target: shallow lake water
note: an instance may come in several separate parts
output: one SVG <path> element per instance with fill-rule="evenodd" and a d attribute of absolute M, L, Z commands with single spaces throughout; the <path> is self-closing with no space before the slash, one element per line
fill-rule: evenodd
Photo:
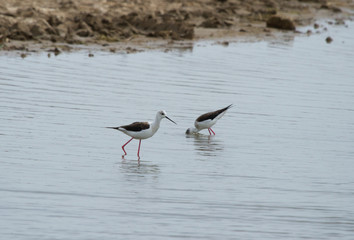
<path fill-rule="evenodd" d="M 84 52 L 62 54 L 48 58 L 46 54 L 33 54 L 25 58 L 0 55 L 0 236 L 4 239 L 229 239 L 353 239 L 354 231 L 354 24 L 349 21 L 348 26 L 329 26 L 328 32 L 276 41 L 230 43 L 228 47 L 208 42 L 199 42 L 189 48 L 176 49 L 169 52 L 151 51 L 134 54 L 119 54 L 96 52 L 92 59 Z M 137 158 L 138 141 L 134 140 L 126 146 L 128 154 L 123 160 L 121 146 L 130 139 L 125 134 L 103 127 L 124 125 L 137 121 L 153 120 L 157 111 L 163 109 L 178 125 L 163 119 L 159 130 L 152 138 L 142 141 L 140 162 Z M 235 104 L 214 127 L 215 136 L 208 136 L 206 129 L 196 136 L 186 136 L 185 131 L 200 114 L 227 106 L 231 103 Z M 335 39 L 330 45 L 324 39 L 329 35 Z"/>

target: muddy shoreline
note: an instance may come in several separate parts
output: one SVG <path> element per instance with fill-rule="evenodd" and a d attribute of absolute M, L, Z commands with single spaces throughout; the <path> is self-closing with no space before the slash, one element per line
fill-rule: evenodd
<path fill-rule="evenodd" d="M 329 19 L 334 24 L 343 24 L 354 16 L 354 2 L 345 0 L 328 1 L 324 0 L 301 0 L 297 1 L 277 0 L 257 0 L 253 1 L 239 0 L 131 0 L 122 1 L 104 0 L 36 0 L 32 1 L 9 0 L 0 3 L 0 52 L 15 51 L 27 53 L 34 52 L 51 52 L 58 54 L 63 51 L 70 51 L 88 48 L 94 50 L 115 52 L 124 51 L 129 53 L 159 48 L 168 48 L 176 44 L 181 45 L 187 45 L 196 40 L 205 39 L 240 39 L 261 40 L 267 38 L 275 38 L 283 34 L 293 35 L 301 34 L 297 29 L 303 26 L 312 25 L 314 30 L 310 30 L 305 34 L 311 34 L 317 31 L 326 31 L 315 23 L 322 19 Z"/>

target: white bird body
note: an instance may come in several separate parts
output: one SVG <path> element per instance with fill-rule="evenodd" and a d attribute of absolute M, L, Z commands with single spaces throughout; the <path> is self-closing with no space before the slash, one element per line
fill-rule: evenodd
<path fill-rule="evenodd" d="M 127 130 L 123 128 L 120 127 L 116 130 L 118 130 L 135 139 L 146 139 L 151 137 L 157 132 L 158 128 L 155 130 L 152 129 L 151 125 L 150 126 L 149 128 L 138 132 L 130 131 Z M 148 124 L 150 124 L 152 123 L 150 121 Z"/>
<path fill-rule="evenodd" d="M 148 126 L 148 128 L 147 129 L 143 129 L 139 131 L 132 131 L 128 130 L 123 127 L 119 127 L 116 129 L 135 139 L 146 139 L 151 137 L 158 131 L 162 118 L 158 118 L 156 115 L 156 118 L 154 122 L 138 122 L 140 124 L 147 124 Z M 136 124 L 138 123 L 136 122 L 132 124 Z"/>
<path fill-rule="evenodd" d="M 218 120 L 227 112 L 225 111 L 223 112 L 213 119 L 207 119 L 203 121 L 195 121 L 195 123 L 194 124 L 196 128 L 200 131 L 201 130 L 210 128 L 214 125 L 215 125 Z"/>

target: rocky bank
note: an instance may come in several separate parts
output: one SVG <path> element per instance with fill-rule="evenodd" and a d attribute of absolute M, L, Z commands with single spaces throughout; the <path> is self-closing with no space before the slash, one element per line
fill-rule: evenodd
<path fill-rule="evenodd" d="M 28 51 L 36 51 L 52 49 L 70 50 L 74 46 L 98 46 L 114 51 L 120 47 L 125 47 L 131 43 L 143 45 L 150 41 L 161 40 L 168 42 L 183 40 L 192 40 L 204 38 L 215 38 L 247 36 L 266 36 L 278 31 L 288 31 L 296 33 L 296 27 L 312 24 L 318 19 L 323 18 L 332 19 L 340 23 L 352 16 L 354 8 L 354 1 L 340 0 L 255 0 L 251 1 L 245 0 L 123 0 L 35 0 L 31 1 L 13 0 L 0 1 L 0 50 L 5 51 L 15 50 Z"/>

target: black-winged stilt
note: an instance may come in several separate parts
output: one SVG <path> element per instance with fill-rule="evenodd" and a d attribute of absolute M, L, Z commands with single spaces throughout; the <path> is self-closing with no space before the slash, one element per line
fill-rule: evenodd
<path fill-rule="evenodd" d="M 151 137 L 156 133 L 159 128 L 161 120 L 164 118 L 166 118 L 172 122 L 176 124 L 175 122 L 166 116 L 166 112 L 162 110 L 157 112 L 155 119 L 153 122 L 135 122 L 131 124 L 117 127 L 106 127 L 109 128 L 119 130 L 132 138 L 122 146 L 124 153 L 123 157 L 127 154 L 124 148 L 132 139 L 139 139 L 139 144 L 137 156 L 140 160 L 139 152 L 140 154 L 140 149 L 141 141 L 142 139 L 146 139 Z"/>
<path fill-rule="evenodd" d="M 212 135 L 212 132 L 215 136 L 215 133 L 211 128 L 226 112 L 231 106 L 232 108 L 232 104 L 228 106 L 219 110 L 218 110 L 211 112 L 206 113 L 200 116 L 196 119 L 194 125 L 196 126 L 187 129 L 186 134 L 190 134 L 197 133 L 202 130 L 204 129 L 208 129 L 210 135 Z"/>

